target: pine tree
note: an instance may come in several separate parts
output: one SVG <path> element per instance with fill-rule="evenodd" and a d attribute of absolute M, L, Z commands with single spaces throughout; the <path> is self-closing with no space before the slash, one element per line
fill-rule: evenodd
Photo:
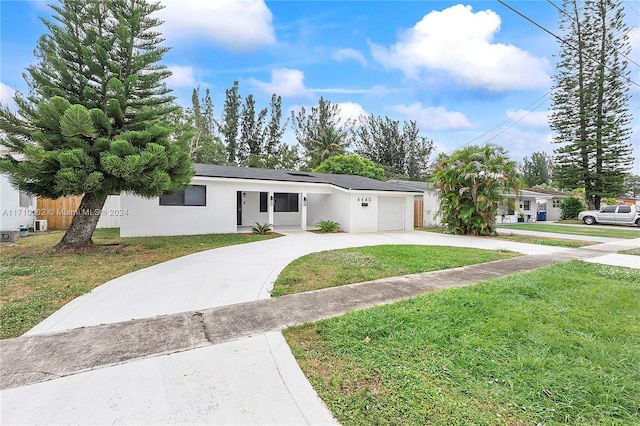
<path fill-rule="evenodd" d="M 531 154 L 531 157 L 524 157 L 522 166 L 521 167 L 521 172 L 528 187 L 547 184 L 551 182 L 554 167 L 553 158 L 544 152 L 536 151 Z"/>
<path fill-rule="evenodd" d="M 283 162 L 285 155 L 288 151 L 288 146 L 282 140 L 288 120 L 282 123 L 282 102 L 281 97 L 273 93 L 270 104 L 270 117 L 264 132 L 264 142 L 265 144 L 263 156 L 263 165 L 267 168 L 278 168 L 283 166 Z"/>
<path fill-rule="evenodd" d="M 234 81 L 232 88 L 225 90 L 226 95 L 220 127 L 220 132 L 226 146 L 228 154 L 228 162 L 233 165 L 238 163 L 238 134 L 240 123 L 240 117 L 241 97 L 239 93 L 239 86 L 238 81 Z"/>
<path fill-rule="evenodd" d="M 425 180 L 428 166 L 428 159 L 432 149 L 432 142 L 419 135 L 419 129 L 414 121 L 404 122 L 401 127 L 399 121 L 384 117 L 376 116 L 372 115 L 360 117 L 358 126 L 353 129 L 352 136 L 356 148 L 355 153 L 381 166 L 386 167 L 412 180 Z"/>
<path fill-rule="evenodd" d="M 253 95 L 249 94 L 246 98 L 241 110 L 240 139 L 238 145 L 238 163 L 250 167 L 257 167 L 261 166 L 264 144 L 264 133 L 263 129 L 264 123 L 267 113 L 267 108 L 260 110 L 256 115 L 255 102 Z"/>
<path fill-rule="evenodd" d="M 42 19 L 49 32 L 40 38 L 35 51 L 37 62 L 27 68 L 25 78 L 31 90 L 28 97 L 17 94 L 14 99 L 18 107 L 16 115 L 3 106 L 0 111 L 1 144 L 9 148 L 14 155 L 0 161 L 0 171 L 9 174 L 11 182 L 21 190 L 34 195 L 51 198 L 70 195 L 84 195 L 69 229 L 55 249 L 75 249 L 93 245 L 92 237 L 107 195 L 124 191 L 146 197 L 151 197 L 179 189 L 190 181 L 193 170 L 188 154 L 181 146 L 170 141 L 171 128 L 163 124 L 163 120 L 173 109 L 169 90 L 162 81 L 171 74 L 160 62 L 168 48 L 161 46 L 162 39 L 156 29 L 162 21 L 149 16 L 162 7 L 142 0 L 63 0 L 60 4 L 51 6 L 55 13 L 53 20 Z"/>
<path fill-rule="evenodd" d="M 629 139 L 631 118 L 628 110 L 629 96 L 629 84 L 627 64 L 623 57 L 629 54 L 630 48 L 627 38 L 628 29 L 624 22 L 622 2 L 610 0 L 565 0 L 559 26 L 566 32 L 565 39 L 570 41 L 561 46 L 560 58 L 553 93 L 553 104 L 550 124 L 555 133 L 554 142 L 563 145 L 557 149 L 555 177 L 561 186 L 567 189 L 584 188 L 587 202 L 591 209 L 599 209 L 601 198 L 621 195 L 623 188 L 624 177 L 633 161 Z"/>

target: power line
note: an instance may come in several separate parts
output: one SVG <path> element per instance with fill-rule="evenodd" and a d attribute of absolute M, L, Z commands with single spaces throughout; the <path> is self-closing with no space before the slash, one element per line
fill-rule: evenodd
<path fill-rule="evenodd" d="M 538 108 L 544 104 L 548 100 L 548 96 L 552 93 L 549 91 L 543 95 L 532 102 L 523 108 L 514 116 L 508 118 L 490 129 L 486 131 L 482 134 L 469 141 L 450 151 L 446 154 L 451 154 L 451 153 L 460 149 L 478 140 L 483 138 L 495 130 L 499 128 L 505 124 L 511 121 L 523 111 L 536 105 L 532 110 L 527 112 L 524 116 L 520 118 L 512 124 L 498 133 L 494 136 L 488 139 L 486 142 L 490 141 L 494 139 L 505 131 L 512 127 L 527 116 L 534 112 Z"/>
<path fill-rule="evenodd" d="M 632 2 L 630 1 L 624 1 L 624 2 L 629 9 L 630 9 L 638 15 L 640 15 L 640 12 L 637 10 L 632 6 L 631 7 Z"/>
<path fill-rule="evenodd" d="M 536 106 L 531 110 L 529 111 L 520 118 L 512 123 L 512 124 L 485 141 L 485 143 L 487 143 L 493 140 L 503 133 L 505 132 L 514 126 L 528 116 L 538 109 L 541 106 L 548 100 L 545 95 L 545 99 L 544 99 Z"/>
<path fill-rule="evenodd" d="M 572 49 L 577 51 L 581 51 L 581 49 L 570 43 L 533 20 L 512 7 L 507 4 L 501 0 L 497 0 L 497 2 L 504 6 L 523 18 L 550 35 L 562 43 L 568 46 Z M 596 62 L 607 69 L 611 70 L 609 66 L 601 62 L 596 58 L 584 53 L 585 57 Z M 622 77 L 628 82 L 639 87 L 640 87 L 640 84 L 639 84 L 627 77 Z"/>

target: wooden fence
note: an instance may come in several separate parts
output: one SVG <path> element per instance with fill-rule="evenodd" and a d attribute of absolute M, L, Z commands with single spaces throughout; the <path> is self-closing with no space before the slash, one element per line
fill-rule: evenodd
<path fill-rule="evenodd" d="M 424 200 L 422 199 L 415 199 L 414 202 L 414 227 L 423 227 L 424 225 Z"/>
<path fill-rule="evenodd" d="M 68 197 L 62 197 L 55 199 L 42 198 L 38 197 L 37 202 L 37 220 L 47 220 L 47 229 L 52 230 L 66 230 L 70 225 L 74 215 L 79 206 L 83 196 L 70 196 Z"/>
<path fill-rule="evenodd" d="M 79 207 L 82 196 L 69 196 L 56 199 L 37 198 L 37 220 L 47 220 L 47 229 L 52 230 L 64 230 L 68 229 L 75 213 Z M 116 228 L 120 226 L 120 217 L 127 213 L 120 209 L 120 195 L 109 195 L 106 200 L 98 223 L 96 228 Z"/>

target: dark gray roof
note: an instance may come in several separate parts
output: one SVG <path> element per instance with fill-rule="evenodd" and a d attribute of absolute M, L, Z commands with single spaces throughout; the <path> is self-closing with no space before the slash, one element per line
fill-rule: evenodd
<path fill-rule="evenodd" d="M 341 188 L 352 190 L 366 190 L 381 191 L 404 192 L 421 192 L 421 191 L 396 183 L 388 183 L 360 176 L 332 174 L 267 169 L 225 166 L 202 164 L 195 164 L 196 176 L 240 179 L 257 180 L 265 180 L 289 182 L 297 182 L 317 184 L 329 184 Z"/>

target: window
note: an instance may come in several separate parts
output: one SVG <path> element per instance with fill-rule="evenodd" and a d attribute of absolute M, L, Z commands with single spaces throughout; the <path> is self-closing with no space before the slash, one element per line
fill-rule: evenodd
<path fill-rule="evenodd" d="M 260 192 L 260 212 L 267 212 L 268 210 L 267 204 L 268 200 L 268 193 L 266 192 Z"/>
<path fill-rule="evenodd" d="M 274 210 L 276 212 L 298 212 L 298 193 L 274 193 L 274 199 L 275 203 Z"/>
<path fill-rule="evenodd" d="M 529 200 L 524 200 L 523 203 L 523 209 L 526 210 L 530 210 L 530 205 L 531 201 Z"/>
<path fill-rule="evenodd" d="M 552 207 L 555 208 L 560 208 L 561 204 L 561 200 L 556 198 L 555 197 L 552 201 Z"/>
<path fill-rule="evenodd" d="M 175 193 L 161 196 L 159 202 L 160 206 L 206 206 L 206 185 L 193 185 L 188 187 Z"/>
<path fill-rule="evenodd" d="M 22 207 L 29 207 L 31 204 L 31 197 L 27 194 L 21 191 L 19 191 L 19 206 Z"/>
<path fill-rule="evenodd" d="M 607 206 L 602 209 L 601 210 L 602 213 L 615 213 L 617 206 Z"/>
<path fill-rule="evenodd" d="M 618 213 L 630 213 L 631 211 L 631 206 L 619 206 Z"/>

